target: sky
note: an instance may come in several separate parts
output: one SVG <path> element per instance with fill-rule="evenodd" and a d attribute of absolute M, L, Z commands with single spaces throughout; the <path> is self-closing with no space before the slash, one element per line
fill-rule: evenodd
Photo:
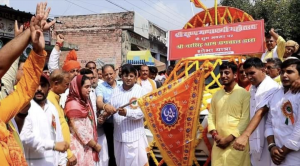
<path fill-rule="evenodd" d="M 151 22 L 155 23 L 157 25 L 166 30 L 172 30 L 181 29 L 188 21 L 195 14 L 202 11 L 203 9 L 195 8 L 193 4 L 191 6 L 190 0 L 47 0 L 48 4 L 48 7 L 51 7 L 50 17 L 64 16 L 71 15 L 85 15 L 92 14 L 109 13 L 124 12 L 127 10 L 136 12 Z M 28 12 L 35 13 L 35 8 L 37 3 L 42 0 L 10 0 L 9 5 L 15 9 Z M 201 0 L 207 6 L 205 7 L 209 8 L 214 6 L 214 0 Z M 111 3 L 107 2 L 110 1 Z"/>

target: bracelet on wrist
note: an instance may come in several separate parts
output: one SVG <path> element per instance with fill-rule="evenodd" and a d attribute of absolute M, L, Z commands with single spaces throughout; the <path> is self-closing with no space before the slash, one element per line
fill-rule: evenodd
<path fill-rule="evenodd" d="M 56 42 L 56 45 L 60 47 L 63 47 L 63 43 Z"/>
<path fill-rule="evenodd" d="M 214 139 L 216 135 L 217 137 L 218 133 L 217 132 L 213 132 L 215 133 L 212 133 L 212 138 Z"/>
<path fill-rule="evenodd" d="M 274 143 L 270 143 L 268 146 L 268 148 L 269 152 L 270 152 L 272 148 L 276 146 L 276 144 Z"/>

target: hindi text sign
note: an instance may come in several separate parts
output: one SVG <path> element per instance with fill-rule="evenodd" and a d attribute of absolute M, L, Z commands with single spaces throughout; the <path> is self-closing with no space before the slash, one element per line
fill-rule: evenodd
<path fill-rule="evenodd" d="M 244 55 L 249 54 L 264 53 L 264 20 L 258 20 L 256 21 L 250 21 L 238 23 L 223 25 L 205 27 L 188 29 L 170 31 L 169 40 L 169 53 L 168 60 L 177 60 L 183 58 L 206 55 Z"/>

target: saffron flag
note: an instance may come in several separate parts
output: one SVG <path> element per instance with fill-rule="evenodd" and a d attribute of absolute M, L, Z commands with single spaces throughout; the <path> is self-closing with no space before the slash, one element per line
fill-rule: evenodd
<path fill-rule="evenodd" d="M 206 6 L 200 1 L 202 0 L 190 0 L 190 2 L 194 3 L 195 7 L 202 8 L 203 10 L 207 10 Z"/>
<path fill-rule="evenodd" d="M 143 111 L 148 127 L 151 131 L 158 147 L 164 160 L 167 165 L 178 166 L 192 165 L 196 143 L 196 139 L 200 109 L 204 87 L 204 71 L 200 68 L 187 78 L 180 79 L 172 82 L 138 99 L 138 103 Z"/>

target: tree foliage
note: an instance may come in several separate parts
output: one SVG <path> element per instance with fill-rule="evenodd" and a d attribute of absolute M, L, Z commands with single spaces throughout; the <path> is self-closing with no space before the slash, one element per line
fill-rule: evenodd
<path fill-rule="evenodd" d="M 300 12 L 297 10 L 300 10 L 300 0 L 221 0 L 221 6 L 229 6 L 241 9 L 252 16 L 256 20 L 264 19 L 265 23 L 265 29 L 267 33 L 272 27 L 279 34 L 287 40 L 291 39 L 300 42 Z"/>

